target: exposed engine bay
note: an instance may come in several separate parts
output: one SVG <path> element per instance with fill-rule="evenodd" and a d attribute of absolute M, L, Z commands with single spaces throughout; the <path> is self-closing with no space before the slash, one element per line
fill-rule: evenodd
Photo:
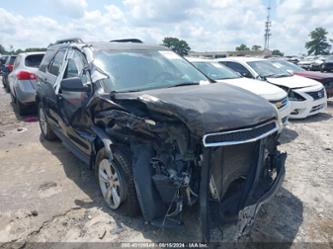
<path fill-rule="evenodd" d="M 212 136 L 203 138 L 190 131 L 189 127 L 182 122 L 181 118 L 169 113 L 165 110 L 157 109 L 162 104 L 155 100 L 154 104 L 137 99 L 118 99 L 117 104 L 112 101 L 99 102 L 90 104 L 95 110 L 95 122 L 99 127 L 103 127 L 114 143 L 126 144 L 131 152 L 134 181 L 139 203 L 145 220 L 154 225 L 166 228 L 172 228 L 182 225 L 182 214 L 187 206 L 200 205 L 200 216 L 203 241 L 209 241 L 209 231 L 211 227 L 218 227 L 231 222 L 239 222 L 240 230 L 240 235 L 249 231 L 254 221 L 255 216 L 260 206 L 278 187 L 283 180 L 285 154 L 281 154 L 277 149 L 278 123 L 272 118 L 259 126 L 233 132 L 211 134 Z M 251 206 L 250 212 L 246 213 L 247 208 Z M 230 142 L 220 144 L 221 140 Z"/>

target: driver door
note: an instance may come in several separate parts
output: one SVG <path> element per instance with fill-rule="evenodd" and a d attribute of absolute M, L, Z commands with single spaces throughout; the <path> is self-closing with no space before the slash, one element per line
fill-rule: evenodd
<path fill-rule="evenodd" d="M 76 155 L 85 162 L 89 162 L 89 158 L 91 153 L 92 148 L 91 144 L 94 139 L 94 135 L 90 132 L 91 122 L 86 106 L 91 96 L 92 92 L 62 89 L 61 80 L 78 77 L 82 80 L 82 86 L 91 84 L 89 72 L 86 70 L 87 64 L 85 57 L 79 50 L 71 49 L 68 53 L 65 63 L 65 67 L 58 86 L 56 90 L 58 106 L 58 113 L 61 119 L 59 124 L 68 146 L 72 151 Z"/>

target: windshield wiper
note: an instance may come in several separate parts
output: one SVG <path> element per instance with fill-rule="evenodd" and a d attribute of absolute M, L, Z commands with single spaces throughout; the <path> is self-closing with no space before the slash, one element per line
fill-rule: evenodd
<path fill-rule="evenodd" d="M 184 83 L 180 83 L 168 86 L 169 88 L 183 86 L 197 85 L 201 84 L 198 82 L 182 82 Z"/>
<path fill-rule="evenodd" d="M 274 74 L 264 75 L 263 77 L 267 78 L 271 77 L 276 78 L 287 77 L 292 75 L 282 73 L 280 74 Z"/>

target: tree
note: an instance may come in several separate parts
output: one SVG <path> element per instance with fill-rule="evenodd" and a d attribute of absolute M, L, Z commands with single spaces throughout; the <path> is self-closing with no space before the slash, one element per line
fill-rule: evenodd
<path fill-rule="evenodd" d="M 0 44 L 0 54 L 7 54 L 7 52 L 5 48 Z"/>
<path fill-rule="evenodd" d="M 240 46 L 236 47 L 236 51 L 250 51 L 250 47 L 249 49 L 245 44 L 241 44 Z"/>
<path fill-rule="evenodd" d="M 256 52 L 261 50 L 261 46 L 259 45 L 253 45 L 251 50 L 253 51 L 257 51 Z"/>
<path fill-rule="evenodd" d="M 284 56 L 284 52 L 283 54 L 280 50 L 276 49 L 272 51 L 272 55 L 277 56 Z"/>
<path fill-rule="evenodd" d="M 320 27 L 317 27 L 316 29 L 311 32 L 310 33 L 309 35 L 311 39 L 310 41 L 306 42 L 305 46 L 308 51 L 309 56 L 310 55 L 312 54 L 316 55 L 325 54 L 329 54 L 331 47 L 327 40 L 327 36 L 328 32 L 324 28 Z"/>
<path fill-rule="evenodd" d="M 188 53 L 191 49 L 186 41 L 178 39 L 179 38 L 169 37 L 165 37 L 162 42 L 163 42 L 163 45 L 170 48 L 175 52 L 182 56 L 187 55 Z"/>

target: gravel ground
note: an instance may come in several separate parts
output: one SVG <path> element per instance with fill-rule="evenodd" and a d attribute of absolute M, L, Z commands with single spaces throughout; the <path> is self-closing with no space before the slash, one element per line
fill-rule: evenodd
<path fill-rule="evenodd" d="M 142 218 L 125 218 L 111 211 L 105 206 L 92 173 L 58 142 L 47 142 L 40 138 L 38 124 L 33 116 L 19 117 L 13 112 L 13 107 L 10 103 L 10 97 L 1 87 L 0 92 L 0 248 L 29 247 L 25 242 L 130 242 L 191 241 L 199 241 L 198 222 L 195 208 L 185 213 L 185 228 L 180 231 L 168 231 L 155 228 L 145 224 Z M 332 246 L 333 237 L 333 103 L 331 100 L 327 112 L 302 121 L 291 122 L 281 137 L 281 150 L 289 152 L 286 164 L 286 177 L 282 188 L 272 200 L 263 206 L 259 213 L 251 238 L 254 242 L 317 242 Z M 231 241 L 233 228 L 228 228 L 223 237 L 223 241 Z"/>

